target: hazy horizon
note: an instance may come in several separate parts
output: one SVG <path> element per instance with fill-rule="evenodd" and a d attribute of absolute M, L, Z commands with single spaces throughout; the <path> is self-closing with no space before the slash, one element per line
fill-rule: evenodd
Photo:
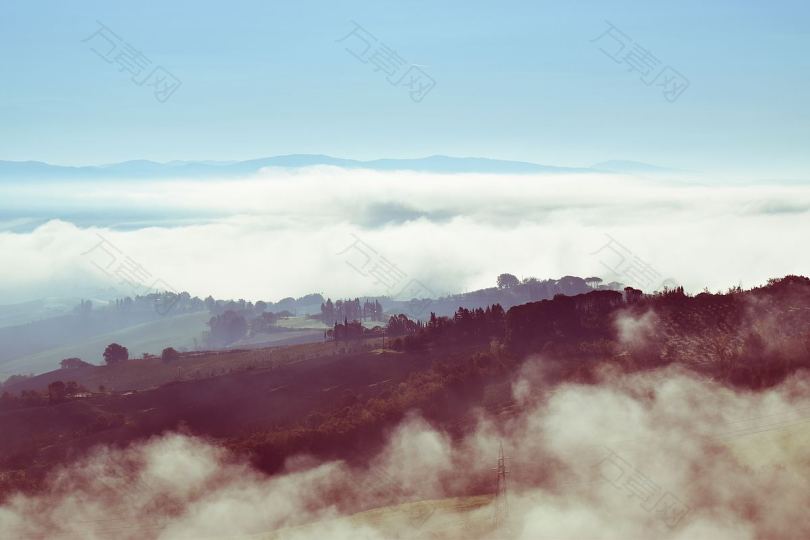
<path fill-rule="evenodd" d="M 679 3 L 678 9 L 640 9 L 630 0 L 568 4 L 511 2 L 497 7 L 454 2 L 378 3 L 359 0 L 330 5 L 311 1 L 290 4 L 240 0 L 225 9 L 210 4 L 168 5 L 150 0 L 125 7 L 91 0 L 76 5 L 50 1 L 7 4 L 0 25 L 5 67 L 17 82 L 0 89 L 0 159 L 75 164 L 120 162 L 130 159 L 239 160 L 271 155 L 318 153 L 360 159 L 403 156 L 467 155 L 576 166 L 614 159 L 628 159 L 690 170 L 789 178 L 806 176 L 810 163 L 804 150 L 810 141 L 803 88 L 807 86 L 807 3 L 789 0 L 770 5 L 724 1 L 707 4 L 693 0 Z M 413 99 L 388 71 L 399 61 L 419 67 L 436 86 Z M 158 65 L 181 84 L 157 101 L 146 77 Z M 667 66 L 687 83 L 681 93 L 664 96 L 653 75 Z M 144 58 L 105 58 L 113 35 Z M 398 56 L 365 58 L 363 38 L 383 45 Z M 110 31 L 92 39 L 102 24 Z"/>
<path fill-rule="evenodd" d="M 336 296 L 383 295 L 387 292 L 371 278 L 353 270 L 342 253 L 357 237 L 410 277 L 422 282 L 433 291 L 444 294 L 491 286 L 502 271 L 543 279 L 568 275 L 596 275 L 613 280 L 619 255 L 613 250 L 599 252 L 611 237 L 662 276 L 655 284 L 627 283 L 649 289 L 670 277 L 693 292 L 762 284 L 769 278 L 801 273 L 810 263 L 810 258 L 789 248 L 803 241 L 803 224 L 810 206 L 810 192 L 801 185 L 699 185 L 663 177 L 608 173 L 512 174 L 438 173 L 309 167 L 297 169 L 266 169 L 248 178 L 195 182 L 191 179 L 13 184 L 4 186 L 7 195 L 0 208 L 18 214 L 4 223 L 0 245 L 16 262 L 0 269 L 0 295 L 10 303 L 50 296 L 70 296 L 70 282 L 105 288 L 116 280 L 95 267 L 91 249 L 103 239 L 178 291 L 224 298 L 274 299 L 320 292 Z M 700 234 L 709 225 L 714 232 L 710 238 Z"/>

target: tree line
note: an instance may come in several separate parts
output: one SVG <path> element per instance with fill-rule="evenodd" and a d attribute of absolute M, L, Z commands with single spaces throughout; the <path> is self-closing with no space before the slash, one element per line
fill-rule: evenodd
<path fill-rule="evenodd" d="M 367 299 L 361 304 L 359 298 L 342 300 L 338 300 L 333 303 L 330 297 L 325 302 L 321 304 L 321 310 L 320 320 L 326 324 L 331 325 L 344 321 L 368 320 L 384 322 L 384 316 L 382 306 L 376 298 L 373 302 Z"/>

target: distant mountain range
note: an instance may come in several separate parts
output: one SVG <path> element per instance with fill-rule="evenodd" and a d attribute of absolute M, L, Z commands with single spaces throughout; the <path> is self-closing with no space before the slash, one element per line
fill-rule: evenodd
<path fill-rule="evenodd" d="M 174 161 L 163 163 L 145 160 L 137 160 L 97 166 L 64 166 L 35 161 L 0 161 L 0 180 L 46 180 L 65 179 L 85 180 L 118 178 L 141 179 L 166 178 L 236 178 L 252 175 L 264 168 L 297 168 L 323 165 L 340 167 L 348 169 L 367 169 L 381 171 L 393 171 L 398 170 L 445 173 L 489 173 L 512 174 L 549 173 L 582 173 L 605 172 L 646 173 L 669 172 L 673 170 L 646 164 L 629 161 L 609 161 L 583 168 L 550 166 L 527 162 L 468 157 L 454 157 L 437 155 L 412 159 L 381 159 L 365 161 L 337 158 L 324 155 L 294 154 L 243 161 Z"/>

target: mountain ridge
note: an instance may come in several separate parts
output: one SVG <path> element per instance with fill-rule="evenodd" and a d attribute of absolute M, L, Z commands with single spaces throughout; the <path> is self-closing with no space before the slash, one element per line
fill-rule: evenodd
<path fill-rule="evenodd" d="M 340 158 L 322 154 L 288 154 L 237 161 L 191 161 L 175 160 L 167 162 L 160 162 L 149 160 L 134 160 L 98 165 L 74 166 L 50 164 L 42 161 L 12 161 L 0 160 L 0 179 L 79 179 L 88 180 L 106 178 L 207 178 L 236 178 L 253 174 L 267 167 L 288 168 L 297 168 L 313 166 L 334 166 L 349 169 L 365 169 L 381 171 L 407 171 L 449 173 L 483 173 L 512 174 L 553 173 L 596 173 L 617 171 L 600 167 L 604 164 L 632 164 L 629 169 L 646 172 L 663 172 L 669 169 L 642 163 L 626 161 L 611 161 L 589 167 L 571 167 L 547 165 L 530 162 L 477 157 L 462 157 L 435 155 L 417 158 L 385 158 L 370 160 L 359 160 Z"/>

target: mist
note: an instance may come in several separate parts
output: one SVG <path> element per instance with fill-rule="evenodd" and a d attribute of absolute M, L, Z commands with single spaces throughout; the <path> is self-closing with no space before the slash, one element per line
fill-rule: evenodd
<path fill-rule="evenodd" d="M 132 295 L 116 276 L 101 271 L 90 250 L 104 239 L 155 277 L 191 295 L 270 300 L 316 292 L 339 296 L 392 294 L 386 284 L 352 269 L 348 247 L 358 238 L 404 274 L 423 283 L 436 295 L 492 286 L 496 275 L 505 272 L 544 279 L 570 275 L 597 275 L 649 290 L 671 277 L 690 291 L 756 285 L 781 274 L 799 273 L 810 264 L 810 255 L 794 248 L 802 242 L 810 201 L 807 186 L 705 185 L 610 174 L 544 174 L 522 175 L 451 174 L 346 170 L 329 166 L 287 170 L 269 169 L 244 180 L 90 182 L 43 186 L 6 185 L 4 207 L 18 216 L 0 235 L 0 248 L 10 262 L 0 269 L 0 297 L 7 303 L 111 287 Z M 620 260 L 614 249 L 605 249 L 611 237 L 619 244 L 626 259 L 646 263 L 651 282 L 642 284 L 617 268 Z"/>
<path fill-rule="evenodd" d="M 628 375 L 605 367 L 595 385 L 565 384 L 550 388 L 545 377 L 555 362 L 538 356 L 527 361 L 513 384 L 516 412 L 494 416 L 479 412 L 477 425 L 466 437 L 454 439 L 413 414 L 392 431 L 383 450 L 362 469 L 339 462 L 319 462 L 305 456 L 291 457 L 282 473 L 269 478 L 221 448 L 188 434 L 168 434 L 125 449 L 102 448 L 83 460 L 52 474 L 47 491 L 35 496 L 15 495 L 0 508 L 0 536 L 11 538 L 233 538 L 264 533 L 266 538 L 382 538 L 637 539 L 774 539 L 807 538 L 810 526 L 804 507 L 810 502 L 810 456 L 806 446 L 810 377 L 801 371 L 768 391 L 737 391 L 673 367 Z M 508 467 L 506 499 L 492 499 L 500 444 L 504 449 Z M 496 506 L 506 503 L 508 509 L 496 523 Z M 436 500 L 479 493 L 478 498 Z"/>

